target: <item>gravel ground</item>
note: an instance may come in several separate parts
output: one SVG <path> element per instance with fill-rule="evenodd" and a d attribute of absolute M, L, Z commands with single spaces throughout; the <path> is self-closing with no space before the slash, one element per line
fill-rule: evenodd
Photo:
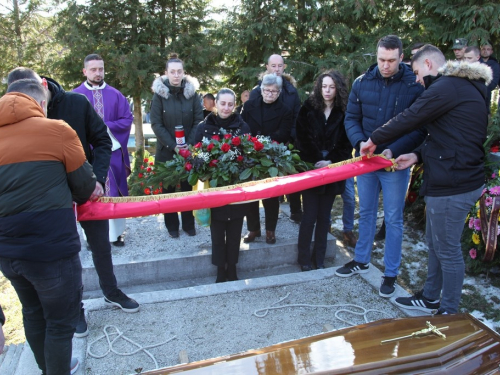
<path fill-rule="evenodd" d="M 247 279 L 232 283 L 208 285 L 212 290 L 211 294 L 196 298 L 191 298 L 141 305 L 141 310 L 136 314 L 128 314 L 115 310 L 103 310 L 87 311 L 90 334 L 86 340 L 74 339 L 75 347 L 82 346 L 98 357 L 108 352 L 109 346 L 104 336 L 105 328 L 110 334 L 110 341 L 118 337 L 116 328 L 123 334 L 113 345 L 113 350 L 102 358 L 94 358 L 87 353 L 84 368 L 78 372 L 86 375 L 131 374 L 179 364 L 179 352 L 186 351 L 190 362 L 237 353 L 321 333 L 327 327 L 338 329 L 384 318 L 403 317 L 403 313 L 386 300 L 378 296 L 378 292 L 360 277 L 342 278 L 333 276 L 334 267 L 321 271 L 312 271 L 320 276 L 317 280 L 278 286 L 271 280 L 266 288 L 247 290 Z M 163 225 L 163 216 L 127 219 L 125 247 L 113 249 L 114 264 L 118 263 L 160 258 L 210 253 L 210 239 L 209 228 L 196 227 L 198 234 L 194 237 L 189 237 L 181 231 L 180 239 L 170 239 Z M 278 241 L 285 238 L 296 238 L 299 226 L 288 220 L 289 207 L 284 204 L 276 232 Z M 300 304 L 309 304 L 313 307 L 289 307 L 270 311 L 266 316 L 261 318 L 254 315 L 255 310 L 267 308 L 273 304 L 279 305 Z M 149 350 L 151 357 L 142 351 L 132 355 L 118 355 L 135 351 L 139 348 L 126 340 L 131 339 L 140 346 L 162 344 Z M 90 252 L 85 250 L 81 252 L 83 264 L 91 263 Z M 350 306 L 347 312 L 339 312 L 339 305 L 353 304 L 360 307 Z M 257 244 L 242 244 L 242 251 Z M 327 308 L 313 305 L 338 305 Z M 289 296 L 280 303 L 276 303 L 285 296 Z M 265 236 L 258 241 L 265 242 Z M 378 310 L 366 312 L 367 309 Z"/>
<path fill-rule="evenodd" d="M 139 348 L 124 339 L 125 337 L 142 346 L 146 346 L 164 342 L 172 338 L 169 342 L 148 350 L 157 362 L 159 368 L 179 364 L 179 352 L 186 351 L 190 362 L 232 354 L 321 333 L 327 324 L 337 329 L 370 321 L 404 316 L 402 312 L 394 307 L 390 302 L 378 296 L 366 282 L 359 277 L 345 278 L 332 277 L 324 280 L 256 290 L 228 293 L 212 296 L 147 305 L 143 305 L 138 314 L 124 314 L 115 310 L 89 312 L 88 319 L 90 334 L 87 341 L 87 349 L 98 356 L 107 352 L 109 347 L 103 334 L 106 325 L 115 325 L 116 328 L 107 328 L 110 333 L 120 330 L 123 334 L 112 347 L 116 352 L 129 353 Z M 84 374 L 129 374 L 155 369 L 155 361 L 142 351 L 129 356 L 110 353 L 100 360 L 87 355 Z M 291 304 L 310 304 L 312 307 L 289 307 L 272 310 L 263 318 L 255 316 L 254 311 L 271 307 Z M 337 307 L 317 307 L 313 305 L 337 305 Z M 339 307 L 346 304 L 354 304 L 360 307 Z M 114 340 L 118 335 L 113 333 L 109 339 Z M 275 302 L 288 295 L 280 304 Z M 342 308 L 351 312 L 338 312 Z"/>

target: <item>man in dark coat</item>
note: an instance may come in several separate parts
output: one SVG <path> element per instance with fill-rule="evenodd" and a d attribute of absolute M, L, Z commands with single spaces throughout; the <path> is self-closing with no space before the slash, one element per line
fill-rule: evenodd
<path fill-rule="evenodd" d="M 411 105 L 416 98 L 423 92 L 423 87 L 415 81 L 414 75 L 410 68 L 402 62 L 403 57 L 401 40 L 396 35 L 389 35 L 380 39 L 377 46 L 377 64 L 372 65 L 365 74 L 357 78 L 353 84 L 349 99 L 344 123 L 349 140 L 358 152 L 374 130 Z M 378 294 L 385 298 L 391 297 L 395 291 L 394 285 L 398 275 L 401 258 L 403 231 L 403 214 L 404 202 L 409 180 L 409 171 L 386 172 L 384 169 L 358 176 L 357 181 L 360 217 L 359 222 L 359 238 L 356 244 L 354 259 L 343 267 L 336 270 L 336 276 L 349 277 L 355 274 L 368 272 L 375 233 L 380 189 L 382 188 L 384 216 L 386 227 L 386 235 L 384 257 L 384 278 Z M 393 141 L 379 146 L 376 153 L 381 153 L 388 158 L 396 157 L 412 150 L 422 142 L 425 136 L 425 131 L 418 130 Z"/>
<path fill-rule="evenodd" d="M 428 273 L 423 290 L 408 298 L 402 297 L 396 299 L 396 304 L 402 307 L 441 314 L 458 312 L 464 276 L 464 263 L 460 240 L 466 216 L 481 194 L 484 183 L 484 151 L 483 144 L 486 138 L 488 118 L 485 104 L 486 86 L 491 80 L 491 70 L 483 64 L 467 64 L 450 61 L 446 63 L 445 57 L 439 49 L 431 45 L 426 45 L 416 53 L 412 61 L 412 67 L 418 81 L 425 85 L 426 91 L 407 109 L 373 132 L 361 149 L 362 154 L 373 153 L 378 144 L 383 144 L 426 125 L 429 134 L 424 143 L 411 153 L 400 155 L 396 160 L 399 170 L 405 169 L 418 162 L 424 162 L 423 182 L 420 193 L 426 199 L 426 235 L 429 248 Z"/>
<path fill-rule="evenodd" d="M 51 119 L 60 119 L 66 121 L 76 132 L 84 149 L 87 160 L 91 163 L 98 182 L 90 200 L 95 200 L 104 194 L 104 188 L 106 181 L 111 153 L 111 141 L 104 123 L 85 96 L 77 93 L 67 92 L 54 80 L 47 78 L 40 78 L 37 73 L 30 69 L 19 67 L 10 72 L 8 78 L 8 84 L 23 78 L 35 79 L 41 82 L 48 90 L 49 99 L 47 116 Z M 105 297 L 105 303 L 111 305 L 119 307 L 126 312 L 138 312 L 139 304 L 134 300 L 125 295 L 117 286 L 117 281 L 114 273 L 109 238 L 109 227 L 108 220 L 92 220 L 90 221 L 81 221 L 80 225 L 85 232 L 92 255 L 95 268 L 99 278 L 99 283 Z M 80 320 L 76 330 L 75 337 L 84 337 L 88 335 L 88 330 L 83 307 L 81 308 Z"/>
<path fill-rule="evenodd" d="M 488 85 L 489 93 L 487 104 L 490 105 L 491 103 L 491 93 L 500 83 L 500 65 L 493 55 L 493 48 L 491 44 L 487 43 L 481 46 L 480 53 L 481 57 L 480 62 L 481 62 L 489 66 L 492 70 L 493 75 L 492 82 Z M 500 104 L 500 98 L 499 101 Z"/>

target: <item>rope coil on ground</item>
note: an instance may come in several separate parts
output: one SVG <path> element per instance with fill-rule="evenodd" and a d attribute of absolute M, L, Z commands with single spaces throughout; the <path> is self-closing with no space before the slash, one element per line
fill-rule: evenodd
<path fill-rule="evenodd" d="M 371 322 L 367 318 L 368 313 L 377 313 L 386 315 L 391 318 L 393 317 L 386 312 L 374 309 L 366 309 L 360 306 L 352 304 L 319 305 L 305 304 L 292 304 L 277 306 L 273 306 L 283 301 L 289 297 L 290 293 L 289 291 L 284 297 L 277 301 L 273 303 L 268 307 L 258 309 L 254 311 L 253 315 L 259 318 L 263 318 L 268 314 L 270 310 L 274 310 L 293 307 L 325 308 L 342 308 L 335 312 L 335 318 L 351 326 L 357 325 L 357 323 L 354 323 L 340 317 L 339 314 L 342 313 L 348 313 L 359 316 L 363 316 L 365 323 Z M 351 308 L 360 310 L 359 312 L 347 309 L 345 308 Z"/>
<path fill-rule="evenodd" d="M 147 350 L 158 346 L 163 345 L 178 337 L 174 336 L 162 342 L 155 344 L 143 346 L 135 342 L 124 335 L 116 326 L 112 325 L 107 325 L 103 328 L 104 334 L 93 341 L 89 344 L 87 350 L 87 354 L 91 357 L 98 359 L 104 358 L 106 356 L 111 352 L 121 356 L 130 356 L 142 351 L 150 357 L 153 361 L 155 365 L 155 369 L 159 369 L 156 359 L 152 353 Z M 131 352 L 126 353 L 120 352 L 114 349 L 113 346 L 118 339 L 120 338 L 139 348 Z M 108 349 L 104 354 L 100 355 L 94 354 L 91 350 L 92 346 L 103 338 L 105 338 L 108 344 Z M 117 335 L 113 340 L 109 338 L 114 335 Z M 107 332 L 113 328 L 116 332 Z"/>

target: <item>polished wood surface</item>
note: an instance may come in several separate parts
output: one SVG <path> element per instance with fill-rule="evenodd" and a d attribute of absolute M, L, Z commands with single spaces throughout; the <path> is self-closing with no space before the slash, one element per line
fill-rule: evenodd
<path fill-rule="evenodd" d="M 395 319 L 387 319 L 296 340 L 238 354 L 175 366 L 144 373 L 150 375 L 163 375 L 177 373 L 194 375 L 223 374 L 254 375 L 287 374 L 451 374 L 455 375 L 468 374 L 500 374 L 500 336 L 480 322 L 468 314 L 431 316 Z M 403 338 L 386 343 L 381 341 L 407 336 L 427 328 L 426 321 L 438 328 L 449 327 L 441 331 L 446 337 L 445 339 L 432 332 L 419 337 Z"/>

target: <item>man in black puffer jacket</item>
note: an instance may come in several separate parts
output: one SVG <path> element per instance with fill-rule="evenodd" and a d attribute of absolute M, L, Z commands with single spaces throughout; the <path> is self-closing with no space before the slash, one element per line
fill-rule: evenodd
<path fill-rule="evenodd" d="M 396 304 L 404 308 L 421 310 L 429 313 L 435 311 L 439 314 L 458 312 L 464 276 L 464 264 L 460 240 L 466 216 L 481 194 L 484 183 L 484 153 L 483 144 L 486 138 L 488 118 L 485 102 L 487 95 L 486 85 L 492 80 L 491 68 L 483 64 L 470 64 L 466 62 L 446 62 L 442 51 L 431 45 L 425 45 L 414 55 L 412 62 L 412 67 L 418 81 L 426 86 L 426 91 L 407 109 L 373 132 L 369 140 L 361 149 L 362 154 L 373 153 L 378 145 L 383 144 L 423 126 L 427 128 L 429 134 L 423 144 L 411 153 L 400 155 L 396 160 L 399 171 L 419 162 L 424 162 L 423 182 L 420 194 L 426 197 L 426 235 L 429 248 L 428 275 L 423 290 L 408 298 L 402 297 L 396 299 Z"/>

